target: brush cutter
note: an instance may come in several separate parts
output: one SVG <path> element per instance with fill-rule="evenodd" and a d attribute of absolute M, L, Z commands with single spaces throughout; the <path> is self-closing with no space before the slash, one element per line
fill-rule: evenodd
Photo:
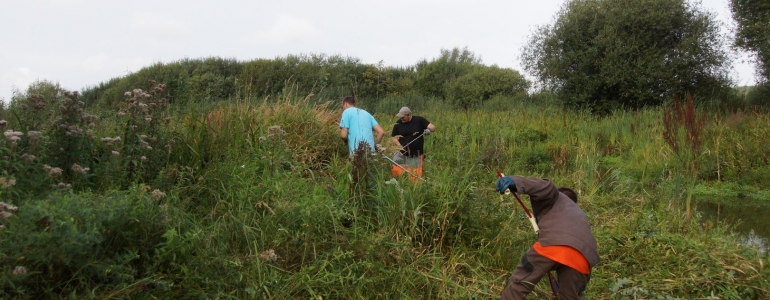
<path fill-rule="evenodd" d="M 533 215 L 525 205 L 517 193 L 511 192 L 519 203 L 525 212 L 536 234 L 539 234 L 539 228 Z M 550 270 L 547 274 L 549 281 L 550 286 L 554 296 L 558 299 L 558 295 L 559 285 L 557 280 L 553 276 Z M 504 174 L 497 170 L 498 179 L 504 177 Z"/>
<path fill-rule="evenodd" d="M 423 131 L 420 135 L 413 139 L 408 143 L 407 144 L 402 146 L 399 150 L 400 151 L 404 150 L 409 145 L 418 139 L 425 135 L 425 131 Z"/>

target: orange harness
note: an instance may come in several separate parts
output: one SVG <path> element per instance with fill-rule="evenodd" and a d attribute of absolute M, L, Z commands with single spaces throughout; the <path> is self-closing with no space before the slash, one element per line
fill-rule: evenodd
<path fill-rule="evenodd" d="M 579 272 L 586 275 L 590 275 L 590 267 L 586 258 L 577 250 L 571 247 L 562 245 L 542 246 L 538 241 L 533 245 L 533 249 L 542 256 L 574 269 Z"/>

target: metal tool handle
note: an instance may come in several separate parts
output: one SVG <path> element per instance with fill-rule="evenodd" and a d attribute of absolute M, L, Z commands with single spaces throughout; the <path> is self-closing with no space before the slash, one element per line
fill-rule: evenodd
<path fill-rule="evenodd" d="M 539 233 L 539 227 L 534 217 L 529 210 L 525 205 L 518 195 L 517 193 L 513 192 L 512 193 L 515 197 L 521 206 L 524 210 L 532 226 L 536 233 L 536 234 Z M 500 178 L 504 177 L 504 174 L 499 171 L 497 171 L 497 173 L 499 177 Z"/>

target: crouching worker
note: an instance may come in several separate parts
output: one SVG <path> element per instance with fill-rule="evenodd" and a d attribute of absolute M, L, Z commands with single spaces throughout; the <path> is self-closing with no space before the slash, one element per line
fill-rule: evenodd
<path fill-rule="evenodd" d="M 587 216 L 577 204 L 577 194 L 570 188 L 557 188 L 551 180 L 535 178 L 526 178 L 519 176 L 506 176 L 499 179 L 496 184 L 496 190 L 502 194 L 507 190 L 529 195 L 532 209 L 539 228 L 537 241 L 522 257 L 502 293 L 501 299 L 524 299 L 534 288 L 537 283 L 552 270 L 556 270 L 558 285 L 557 292 L 561 299 L 583 299 L 583 295 L 590 277 L 592 267 L 598 263 L 599 259 L 596 241 L 591 231 Z"/>

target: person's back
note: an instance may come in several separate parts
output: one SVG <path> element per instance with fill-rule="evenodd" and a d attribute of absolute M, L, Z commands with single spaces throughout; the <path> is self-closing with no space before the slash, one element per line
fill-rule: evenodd
<path fill-rule="evenodd" d="M 373 126 L 377 125 L 376 121 L 373 122 L 373 116 L 366 111 L 356 107 L 349 107 L 343 113 L 341 126 L 348 127 L 348 144 L 350 153 L 354 152 L 361 142 L 366 143 L 368 148 L 372 151 L 375 144 L 372 129 Z"/>
<path fill-rule="evenodd" d="M 540 231 L 538 235 L 538 240 L 543 246 L 558 245 L 566 245 L 579 250 L 588 259 L 592 266 L 598 262 L 599 258 L 596 241 L 591 231 L 589 221 L 585 213 L 576 203 L 576 198 L 572 199 L 557 189 L 554 183 L 549 180 L 537 178 L 526 178 L 518 176 L 512 176 L 515 180 L 519 192 L 529 195 L 532 211 L 536 218 Z"/>
<path fill-rule="evenodd" d="M 355 99 L 348 96 L 343 101 L 343 111 L 340 123 L 341 133 L 342 140 L 347 141 L 350 155 L 358 148 L 360 143 L 365 143 L 370 151 L 375 151 L 375 145 L 377 145 L 384 135 L 384 131 L 371 114 L 364 110 L 355 107 Z M 376 141 L 371 130 L 377 131 L 378 135 Z"/>
<path fill-rule="evenodd" d="M 583 293 L 590 278 L 591 270 L 600 260 L 596 241 L 591 231 L 589 221 L 585 213 L 577 204 L 577 193 L 568 188 L 557 188 L 551 180 L 531 177 L 527 178 L 519 176 L 506 176 L 498 179 L 496 190 L 502 194 L 508 190 L 529 195 L 533 214 L 539 228 L 537 242 L 525 253 L 514 271 L 502 293 L 501 299 L 524 299 L 532 290 L 539 280 L 551 270 L 557 271 L 559 288 L 555 292 L 565 299 L 583 299 Z"/>

